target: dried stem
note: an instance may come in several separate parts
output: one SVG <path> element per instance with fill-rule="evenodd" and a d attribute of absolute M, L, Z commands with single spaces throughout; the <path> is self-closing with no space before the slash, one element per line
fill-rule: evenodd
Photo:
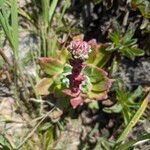
<path fill-rule="evenodd" d="M 0 48 L 0 54 L 6 63 L 10 66 L 11 66 L 11 64 L 8 58 L 5 54 L 3 50 L 3 49 Z"/>

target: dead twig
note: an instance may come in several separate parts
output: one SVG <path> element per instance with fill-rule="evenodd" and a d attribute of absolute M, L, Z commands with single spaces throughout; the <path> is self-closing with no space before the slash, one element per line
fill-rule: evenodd
<path fill-rule="evenodd" d="M 6 63 L 10 66 L 11 66 L 11 64 L 8 58 L 5 54 L 3 50 L 3 49 L 0 48 L 0 54 Z"/>

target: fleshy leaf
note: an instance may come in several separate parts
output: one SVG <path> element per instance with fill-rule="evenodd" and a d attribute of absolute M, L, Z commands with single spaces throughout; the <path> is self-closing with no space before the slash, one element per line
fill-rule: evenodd
<path fill-rule="evenodd" d="M 70 102 L 72 106 L 74 109 L 78 107 L 78 106 L 83 104 L 83 100 L 82 97 L 78 96 L 79 97 L 72 98 L 71 97 Z"/>
<path fill-rule="evenodd" d="M 79 95 L 80 91 L 76 92 L 78 93 L 74 93 L 69 89 L 64 89 L 63 92 L 64 94 L 72 97 L 75 97 Z"/>
<path fill-rule="evenodd" d="M 84 75 L 88 76 L 88 79 L 89 77 L 91 83 L 91 87 L 88 92 L 87 95 L 88 95 L 87 97 L 87 101 L 88 99 L 93 100 L 99 100 L 106 99 L 107 97 L 107 91 L 108 93 L 110 86 L 111 88 L 111 80 L 107 77 L 107 73 L 103 70 L 93 65 L 87 65 L 84 69 L 83 71 Z"/>
<path fill-rule="evenodd" d="M 62 73 L 63 72 L 64 64 L 62 62 L 55 58 L 49 57 L 42 57 L 38 59 L 39 61 L 39 63 L 43 71 L 47 74 L 52 76 L 58 74 Z"/>
<path fill-rule="evenodd" d="M 97 83 L 101 81 L 107 76 L 107 72 L 104 71 L 104 70 L 97 67 L 93 65 L 86 65 L 84 69 L 83 70 L 84 75 L 86 75 L 90 78 L 90 82 L 93 83 Z"/>
<path fill-rule="evenodd" d="M 38 95 L 48 95 L 49 93 L 49 89 L 51 85 L 52 85 L 54 80 L 52 79 L 54 78 L 45 78 L 41 79 L 37 84 L 36 83 L 35 90 Z"/>
<path fill-rule="evenodd" d="M 99 92 L 100 92 L 104 91 L 108 89 L 108 84 L 105 79 L 104 80 L 92 85 L 92 91 Z"/>
<path fill-rule="evenodd" d="M 58 58 L 62 63 L 66 63 L 68 59 L 70 54 L 69 53 L 67 49 L 64 49 L 60 51 Z"/>
<path fill-rule="evenodd" d="M 107 96 L 107 91 L 101 92 L 95 92 L 91 91 L 87 93 L 87 97 L 85 101 L 88 102 L 92 100 L 102 100 L 107 99 L 108 95 Z"/>
<path fill-rule="evenodd" d="M 103 45 L 105 44 L 98 44 L 97 45 L 96 40 L 94 44 L 94 40 L 92 40 L 88 42 L 91 46 L 92 51 L 89 55 L 88 60 L 85 62 L 88 64 L 92 64 L 99 67 L 103 67 L 107 62 L 109 59 L 111 55 L 110 52 L 104 50 L 109 46 L 107 44 Z"/>

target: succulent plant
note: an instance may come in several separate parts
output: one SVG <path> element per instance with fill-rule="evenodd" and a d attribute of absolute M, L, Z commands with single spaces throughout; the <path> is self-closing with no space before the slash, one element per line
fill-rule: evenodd
<path fill-rule="evenodd" d="M 102 100 L 107 98 L 107 94 L 111 85 L 111 80 L 106 76 L 108 75 L 104 70 L 99 67 L 101 63 L 99 62 L 103 60 L 104 56 L 101 59 L 100 51 L 102 47 L 98 46 L 98 45 L 95 40 L 90 41 L 88 42 L 81 40 L 73 40 L 65 50 L 59 51 L 58 55 L 54 58 L 50 57 L 45 57 L 39 58 L 39 64 L 41 67 L 41 69 L 50 77 L 42 79 L 37 83 L 36 88 L 37 93 L 41 95 L 46 95 L 50 93 L 52 93 L 57 97 L 62 98 L 60 97 L 65 97 L 69 99 L 71 104 L 73 108 L 77 108 L 78 106 L 83 104 L 85 102 L 90 102 L 94 100 Z M 94 55 L 98 56 L 94 58 L 98 61 L 95 62 L 93 58 Z"/>

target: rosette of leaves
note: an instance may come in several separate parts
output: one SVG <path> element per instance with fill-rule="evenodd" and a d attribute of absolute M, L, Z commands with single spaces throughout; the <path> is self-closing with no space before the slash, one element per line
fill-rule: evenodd
<path fill-rule="evenodd" d="M 137 39 L 135 39 L 133 38 L 135 30 L 135 27 L 134 26 L 130 24 L 127 29 L 126 33 L 123 35 L 122 35 L 120 26 L 117 23 L 116 30 L 113 32 L 111 32 L 109 33 L 109 37 L 111 41 L 110 46 L 107 47 L 106 50 L 107 51 L 111 52 L 118 51 L 118 52 L 132 60 L 134 60 L 136 56 L 142 56 L 144 55 L 144 51 L 138 48 L 137 47 Z"/>
<path fill-rule="evenodd" d="M 90 102 L 95 101 L 102 100 L 107 98 L 107 94 L 111 85 L 111 80 L 107 77 L 108 75 L 104 70 L 100 68 L 101 64 L 104 64 L 103 60 L 105 57 L 105 55 L 99 55 L 101 48 L 98 44 L 93 46 L 91 41 L 87 43 L 91 46 L 92 51 L 88 57 L 88 59 L 83 61 L 83 66 L 81 70 L 79 73 L 78 80 L 76 77 L 75 80 L 76 81 L 80 80 L 79 85 L 74 84 L 79 87 L 79 93 L 77 94 L 70 92 L 71 90 L 71 85 L 69 77 L 72 77 L 73 67 L 70 62 L 71 59 L 73 59 L 72 56 L 69 51 L 65 50 L 60 51 L 58 55 L 54 57 L 43 57 L 39 58 L 39 64 L 41 68 L 45 73 L 46 77 L 42 79 L 37 83 L 36 88 L 36 92 L 40 95 L 47 95 L 51 93 L 52 94 L 61 101 L 61 99 L 68 99 L 74 109 L 85 102 Z M 93 58 L 94 54 L 95 56 L 97 51 L 97 56 L 94 58 L 98 61 L 95 62 Z M 71 102 L 73 97 L 75 101 Z M 68 90 L 67 92 L 64 90 Z M 80 58 L 79 54 L 78 57 Z M 77 59 L 79 58 L 74 58 Z"/>

